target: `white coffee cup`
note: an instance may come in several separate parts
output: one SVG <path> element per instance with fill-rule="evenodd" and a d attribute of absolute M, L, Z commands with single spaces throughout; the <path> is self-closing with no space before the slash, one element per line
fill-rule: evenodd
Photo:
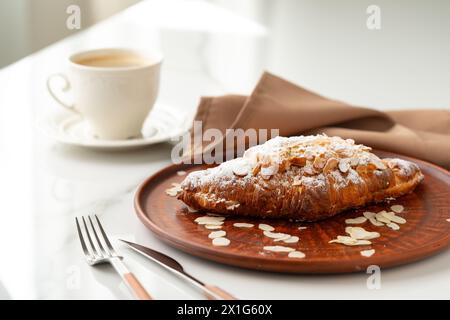
<path fill-rule="evenodd" d="M 159 89 L 160 69 L 162 61 L 162 56 L 129 49 L 100 49 L 73 54 L 69 58 L 69 68 L 67 76 L 63 74 L 56 74 L 49 77 L 47 81 L 47 87 L 50 94 L 59 104 L 73 112 L 80 113 L 89 125 L 91 133 L 97 138 L 111 140 L 126 139 L 140 136 L 144 121 L 155 103 Z M 65 104 L 55 93 L 51 84 L 55 77 L 63 78 L 64 84 L 63 91 L 71 90 L 73 94 L 74 105 Z"/>

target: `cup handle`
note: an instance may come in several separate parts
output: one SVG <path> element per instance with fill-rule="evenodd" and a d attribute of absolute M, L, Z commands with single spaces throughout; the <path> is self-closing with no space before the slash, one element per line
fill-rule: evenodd
<path fill-rule="evenodd" d="M 57 73 L 49 76 L 46 83 L 48 92 L 56 102 L 68 110 L 78 113 L 73 104 L 69 105 L 65 103 L 56 95 L 51 86 L 51 80 L 58 77 L 64 80 L 64 85 L 61 90 L 63 91 L 61 92 L 65 92 L 71 89 L 71 85 L 68 79 L 65 75 L 61 73 Z"/>

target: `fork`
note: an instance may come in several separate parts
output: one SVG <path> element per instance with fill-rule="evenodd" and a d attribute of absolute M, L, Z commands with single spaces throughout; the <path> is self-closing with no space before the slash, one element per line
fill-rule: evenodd
<path fill-rule="evenodd" d="M 97 215 L 92 215 L 96 222 L 94 224 L 90 215 L 85 219 L 83 215 L 81 218 L 84 228 L 84 232 L 88 241 L 86 243 L 80 224 L 79 219 L 75 218 L 78 233 L 82 248 L 88 264 L 91 266 L 97 265 L 105 263 L 110 263 L 136 297 L 141 300 L 152 300 L 152 298 L 134 275 L 128 269 L 122 261 L 122 257 L 117 254 L 107 236 L 103 228 Z M 88 220 L 90 225 L 89 229 L 86 220 Z"/>

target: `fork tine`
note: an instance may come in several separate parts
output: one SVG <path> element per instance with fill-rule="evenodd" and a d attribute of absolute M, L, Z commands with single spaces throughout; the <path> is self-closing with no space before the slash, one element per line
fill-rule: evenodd
<path fill-rule="evenodd" d="M 102 254 L 98 252 L 98 251 L 93 242 L 91 238 L 89 230 L 85 220 L 84 216 L 82 216 L 82 219 L 86 234 L 89 242 L 93 251 L 95 257 L 95 255 L 102 257 Z"/>
<path fill-rule="evenodd" d="M 103 238 L 109 249 L 113 254 L 117 254 L 116 253 L 106 234 L 98 217 L 94 213 L 94 216 L 96 220 Z"/>
<path fill-rule="evenodd" d="M 88 216 L 88 219 L 90 223 L 91 227 L 93 231 L 93 233 L 97 243 L 98 243 L 99 247 L 100 250 L 105 257 L 107 256 L 111 256 L 111 254 L 107 248 L 105 248 L 100 240 L 95 227 L 90 216 Z"/>
<path fill-rule="evenodd" d="M 77 230 L 79 237 L 80 242 L 84 253 L 86 257 L 90 257 L 91 255 L 91 254 L 88 249 L 85 242 L 78 219 L 79 218 L 75 218 L 76 222 Z"/>

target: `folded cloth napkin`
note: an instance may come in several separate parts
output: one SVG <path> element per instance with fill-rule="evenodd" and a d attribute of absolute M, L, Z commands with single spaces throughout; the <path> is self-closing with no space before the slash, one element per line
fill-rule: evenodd
<path fill-rule="evenodd" d="M 385 112 L 367 108 L 354 106 L 341 102 L 326 98 L 302 88 L 269 73 L 264 73 L 252 94 L 248 96 L 229 95 L 217 97 L 206 97 L 202 98 L 194 120 L 202 122 L 203 133 L 206 129 L 215 128 L 224 133 L 226 129 L 279 129 L 280 136 L 302 135 L 324 133 L 330 136 L 337 136 L 354 139 L 358 143 L 364 144 L 380 150 L 390 151 L 426 160 L 450 169 L 450 110 L 415 109 Z M 195 153 L 202 152 L 214 145 L 209 141 L 197 141 L 189 152 L 191 156 Z M 224 143 L 225 139 L 214 143 Z"/>

